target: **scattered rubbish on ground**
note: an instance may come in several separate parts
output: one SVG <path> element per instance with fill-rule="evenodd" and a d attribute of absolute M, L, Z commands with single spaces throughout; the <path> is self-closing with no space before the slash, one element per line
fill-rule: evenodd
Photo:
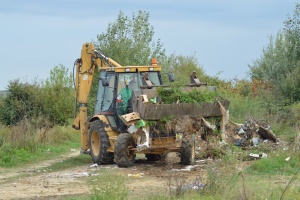
<path fill-rule="evenodd" d="M 191 184 L 183 185 L 181 188 L 181 189 L 186 190 L 203 190 L 206 186 L 206 184 L 201 181 L 200 178 L 196 178 Z"/>
<path fill-rule="evenodd" d="M 91 176 L 91 174 L 87 172 L 80 172 L 76 173 L 71 173 L 65 174 L 66 176 L 71 177 L 76 177 L 77 178 L 82 177 L 86 177 Z"/>
<path fill-rule="evenodd" d="M 128 174 L 128 177 L 140 178 L 144 176 L 144 173 L 139 173 L 135 174 Z"/>
<path fill-rule="evenodd" d="M 290 159 L 290 157 L 288 157 L 284 160 L 287 161 L 291 160 Z"/>
<path fill-rule="evenodd" d="M 263 153 L 261 154 L 261 158 L 267 158 L 268 157 L 267 154 Z"/>
<path fill-rule="evenodd" d="M 190 170 L 196 167 L 202 166 L 204 165 L 189 165 L 184 168 L 182 169 L 171 169 L 171 171 L 178 171 L 176 172 L 183 171 L 192 171 Z"/>
<path fill-rule="evenodd" d="M 267 154 L 263 153 L 258 154 L 250 153 L 249 156 L 253 158 L 267 158 L 268 157 Z"/>
<path fill-rule="evenodd" d="M 202 183 L 198 184 L 194 184 L 186 185 L 182 187 L 183 190 L 187 190 L 191 189 L 196 190 L 201 190 L 205 188 L 206 184 Z"/>
<path fill-rule="evenodd" d="M 96 163 L 91 165 L 90 164 L 90 168 L 98 167 L 98 164 Z"/>
<path fill-rule="evenodd" d="M 194 162 L 199 163 L 203 163 L 203 164 L 207 162 L 206 160 L 197 160 Z"/>

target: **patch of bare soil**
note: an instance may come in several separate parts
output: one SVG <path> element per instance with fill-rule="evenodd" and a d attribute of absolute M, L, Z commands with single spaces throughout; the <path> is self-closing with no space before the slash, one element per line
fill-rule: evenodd
<path fill-rule="evenodd" d="M 0 184 L 0 199 L 62 199 L 66 197 L 70 197 L 90 194 L 92 188 L 87 183 L 87 177 L 95 176 L 95 180 L 101 174 L 101 170 L 106 169 L 112 170 L 127 177 L 127 186 L 130 198 L 138 198 L 140 195 L 145 197 L 150 194 L 167 194 L 172 186 L 171 181 L 184 180 L 192 180 L 196 177 L 203 177 L 205 174 L 203 163 L 196 163 L 192 166 L 184 166 L 179 164 L 179 159 L 178 155 L 174 153 L 170 153 L 162 160 L 155 162 L 146 161 L 146 159 L 141 156 L 136 161 L 135 166 L 128 168 L 118 168 L 115 164 L 111 165 L 100 165 L 95 167 L 91 163 L 59 171 L 52 172 L 50 166 L 52 164 L 56 162 L 60 162 L 67 158 L 78 155 L 78 151 L 76 151 L 55 159 L 45 161 L 21 168 L 1 169 Z M 47 170 L 41 170 L 42 167 L 49 167 Z"/>
<path fill-rule="evenodd" d="M 46 169 L 53 164 L 59 162 L 71 157 L 78 156 L 80 151 L 74 150 L 69 153 L 65 155 L 61 155 L 60 157 L 49 160 L 42 161 L 34 164 L 16 168 L 1 168 L 0 179 L 0 199 L 48 199 L 52 196 L 61 196 L 72 194 L 78 194 L 85 193 L 89 190 L 81 186 L 81 180 L 76 178 L 76 173 L 73 172 L 77 169 L 70 169 L 62 171 L 56 172 L 52 172 L 51 169 Z M 83 175 L 77 172 L 77 176 L 83 176 Z"/>

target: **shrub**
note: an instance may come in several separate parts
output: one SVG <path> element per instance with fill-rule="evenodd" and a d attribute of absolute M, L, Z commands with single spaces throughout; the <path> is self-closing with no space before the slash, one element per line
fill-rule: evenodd
<path fill-rule="evenodd" d="M 39 84 L 35 82 L 32 84 L 27 83 L 22 83 L 18 80 L 14 80 L 9 83 L 8 95 L 4 98 L 2 103 L 0 105 L 0 118 L 1 122 L 7 125 L 11 125 L 15 124 L 20 121 L 24 118 L 29 118 L 38 116 L 40 113 L 42 105 L 39 96 L 40 88 Z"/>

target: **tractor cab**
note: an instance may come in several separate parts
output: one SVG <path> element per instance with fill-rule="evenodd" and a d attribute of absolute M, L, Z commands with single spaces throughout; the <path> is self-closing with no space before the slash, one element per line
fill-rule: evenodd
<path fill-rule="evenodd" d="M 116 71 L 117 69 L 111 71 L 107 70 L 101 70 L 99 80 L 95 106 L 94 111 L 94 115 L 105 115 L 110 123 L 111 127 L 114 131 L 122 132 L 127 128 L 122 121 L 119 116 L 132 112 L 132 96 L 133 92 L 138 93 L 143 93 L 143 90 L 152 89 L 153 87 L 162 85 L 161 75 L 159 71 L 139 71 L 136 66 L 134 70 L 132 70 L 133 67 L 129 68 L 123 68 L 122 70 Z M 126 69 L 132 69 L 127 71 Z"/>

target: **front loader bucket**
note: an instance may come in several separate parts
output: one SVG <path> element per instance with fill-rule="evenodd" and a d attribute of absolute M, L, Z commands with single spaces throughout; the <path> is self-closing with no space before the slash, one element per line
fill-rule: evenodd
<path fill-rule="evenodd" d="M 214 117 L 223 116 L 222 107 L 227 111 L 229 106 L 230 102 L 229 100 L 222 100 L 220 101 L 211 102 L 189 103 L 181 103 L 175 104 L 177 103 L 167 104 L 155 104 L 139 103 L 138 106 L 138 111 L 142 119 L 147 120 L 160 120 L 165 117 L 170 117 L 175 118 L 182 117 L 188 115 L 192 117 Z M 221 104 L 222 106 L 219 105 Z"/>

